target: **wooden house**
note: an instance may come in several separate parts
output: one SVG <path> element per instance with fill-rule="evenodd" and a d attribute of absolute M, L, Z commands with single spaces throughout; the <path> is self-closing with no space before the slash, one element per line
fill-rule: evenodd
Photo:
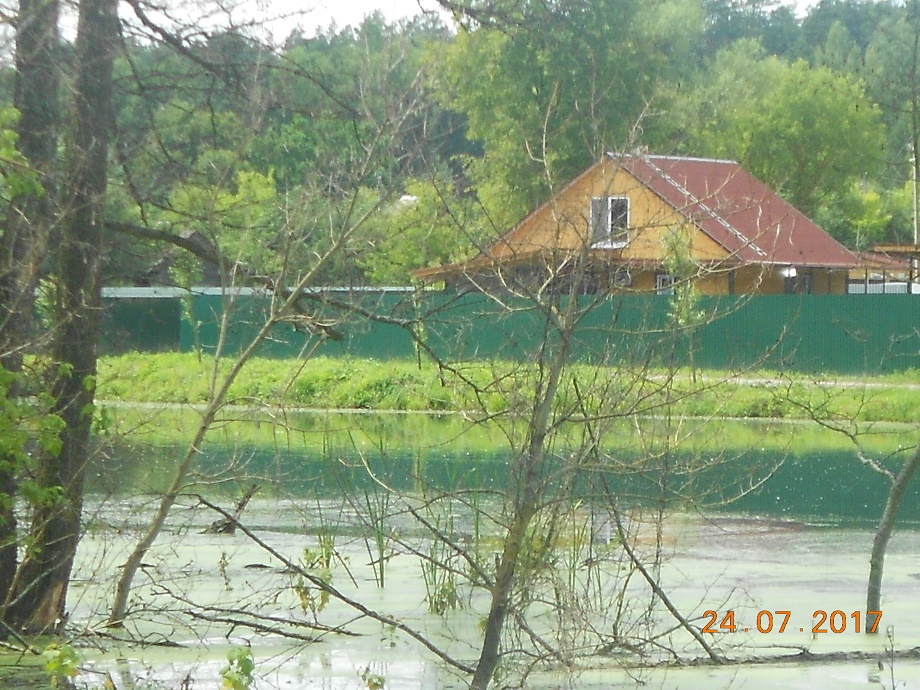
<path fill-rule="evenodd" d="M 461 263 L 418 269 L 413 275 L 426 282 L 439 282 L 461 290 L 497 290 L 525 286 L 544 286 L 578 277 L 583 291 L 617 290 L 669 294 L 676 280 L 692 280 L 699 294 L 846 293 L 849 272 L 860 267 L 860 259 L 733 161 L 666 156 L 608 154 L 473 258 Z"/>

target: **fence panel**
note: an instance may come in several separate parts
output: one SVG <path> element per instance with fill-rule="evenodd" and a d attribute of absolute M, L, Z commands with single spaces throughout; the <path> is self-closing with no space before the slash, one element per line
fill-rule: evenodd
<path fill-rule="evenodd" d="M 592 302 L 583 297 L 578 307 L 591 307 L 582 313 L 572 346 L 575 357 L 588 361 L 674 364 L 723 369 L 761 368 L 848 374 L 886 372 L 920 368 L 920 299 L 913 295 L 780 295 L 745 297 L 701 297 L 694 309 L 699 317 L 680 327 L 671 316 L 671 300 L 657 296 L 618 295 Z M 294 319 L 278 324 L 258 354 L 271 357 L 297 356 L 315 346 L 318 354 L 375 358 L 384 360 L 415 357 L 418 350 L 408 330 L 397 323 L 420 320 L 419 331 L 432 350 L 443 357 L 466 360 L 490 358 L 521 360 L 532 358 L 545 339 L 546 316 L 524 300 L 501 304 L 482 294 L 415 293 L 395 291 L 332 291 L 308 296 L 310 310 L 318 313 L 315 322 L 303 324 Z M 217 344 L 222 313 L 230 309 L 224 349 L 228 355 L 241 351 L 264 321 L 270 298 L 257 294 L 196 294 L 182 298 L 106 300 L 105 351 L 114 352 L 129 350 L 152 351 L 168 349 L 213 351 Z"/>

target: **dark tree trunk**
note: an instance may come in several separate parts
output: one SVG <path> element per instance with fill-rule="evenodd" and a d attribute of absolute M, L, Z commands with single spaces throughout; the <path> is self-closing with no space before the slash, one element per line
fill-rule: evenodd
<path fill-rule="evenodd" d="M 57 307 L 59 320 L 54 337 L 54 353 L 59 372 L 54 385 L 55 411 L 65 420 L 61 452 L 56 456 L 42 456 L 38 476 L 43 488 L 61 487 L 62 497 L 52 505 L 35 511 L 32 529 L 36 547 L 22 563 L 12 609 L 14 622 L 28 633 L 54 629 L 65 616 L 66 594 L 80 532 L 84 478 L 88 454 L 95 386 L 100 293 L 99 281 L 103 225 L 102 212 L 108 172 L 108 138 L 110 133 L 114 54 L 118 39 L 117 0 L 80 0 L 76 48 L 77 72 L 73 91 L 75 100 L 73 131 L 69 142 L 67 168 L 63 183 Z"/>
<path fill-rule="evenodd" d="M 39 176 L 42 191 L 26 191 L 13 200 L 0 239 L 0 354 L 0 366 L 11 372 L 21 372 L 23 349 L 29 339 L 39 265 L 45 253 L 47 233 L 53 219 L 54 171 L 56 159 L 59 118 L 58 85 L 58 19 L 59 9 L 57 0 L 21 0 L 16 36 L 14 105 L 20 113 L 17 148 L 29 165 Z M 0 464 L 0 513 L 0 602 L 6 601 L 12 587 L 17 566 L 17 523 L 14 507 L 17 490 L 15 461 Z M 14 386 L 9 394 L 19 395 Z"/>
<path fill-rule="evenodd" d="M 920 464 L 920 445 L 918 445 L 893 480 L 882 517 L 876 531 L 870 561 L 870 570 L 867 590 L 867 615 L 865 628 L 867 632 L 872 631 L 879 632 L 876 617 L 868 613 L 872 611 L 881 611 L 881 590 L 886 550 L 894 529 L 901 502 L 908 485 Z"/>

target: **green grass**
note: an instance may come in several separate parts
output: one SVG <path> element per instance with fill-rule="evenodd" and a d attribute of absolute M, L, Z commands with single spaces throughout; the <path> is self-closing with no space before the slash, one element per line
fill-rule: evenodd
<path fill-rule="evenodd" d="M 522 441 L 523 428 L 513 423 L 513 413 L 502 423 L 473 424 L 469 421 L 513 406 L 525 415 L 535 373 L 510 363 L 470 364 L 460 372 L 467 383 L 458 382 L 458 375 L 412 361 L 385 361 L 321 358 L 306 360 L 253 359 L 231 390 L 231 401 L 243 406 L 223 411 L 208 438 L 228 446 L 296 447 L 313 449 L 318 455 L 379 447 L 424 449 L 428 452 L 487 452 L 509 447 L 507 433 Z M 629 387 L 630 379 L 612 370 L 574 365 L 559 396 L 559 406 L 573 405 L 575 383 L 591 408 L 612 399 L 621 417 L 614 432 L 605 437 L 624 449 L 654 440 L 710 452 L 714 446 L 730 453 L 752 448 L 773 448 L 793 453 L 853 447 L 846 437 L 811 424 L 788 424 L 805 418 L 808 405 L 823 419 L 896 422 L 879 426 L 863 442 L 868 449 L 890 451 L 913 440 L 920 415 L 920 389 L 911 387 L 914 381 L 877 379 L 863 383 L 829 387 L 804 380 L 791 383 L 780 378 L 734 381 L 721 372 L 706 372 L 695 377 L 683 371 L 668 380 L 663 371 L 654 372 L 642 386 Z M 100 361 L 98 400 L 113 438 L 129 438 L 146 445 L 184 445 L 201 418 L 195 410 L 172 407 L 163 403 L 203 403 L 207 398 L 211 364 L 190 354 L 109 356 Z M 578 446 L 585 430 L 581 424 L 563 426 L 559 444 Z M 283 414 L 259 412 L 258 401 L 290 408 Z M 148 403 L 145 407 L 111 407 L 105 402 Z M 375 413 L 341 416 L 337 410 L 354 409 Z M 391 411 L 418 411 L 430 414 L 394 415 Z M 477 386 L 483 391 L 478 399 L 471 391 Z M 439 414 L 466 411 L 474 414 Z"/>
<path fill-rule="evenodd" d="M 571 368 L 558 397 L 559 407 L 574 406 L 579 392 L 589 411 L 608 410 L 611 399 L 623 416 L 645 415 L 710 416 L 756 419 L 799 419 L 814 414 L 823 419 L 916 423 L 920 418 L 920 374 L 911 371 L 894 376 L 836 382 L 832 387 L 804 377 L 794 380 L 767 373 L 734 377 L 724 372 L 680 372 L 669 378 L 664 371 L 646 373 L 642 381 L 618 370 L 577 365 Z M 441 372 L 431 363 L 318 357 L 308 360 L 253 358 L 230 389 L 229 402 L 249 407 L 264 403 L 295 408 L 438 412 L 472 411 L 494 413 L 509 409 L 525 409 L 536 381 L 534 370 L 507 362 L 466 363 L 459 372 Z M 98 399 L 150 403 L 202 404 L 209 399 L 213 362 L 190 354 L 134 354 L 100 359 Z M 222 362 L 220 372 L 225 372 L 230 362 Z"/>

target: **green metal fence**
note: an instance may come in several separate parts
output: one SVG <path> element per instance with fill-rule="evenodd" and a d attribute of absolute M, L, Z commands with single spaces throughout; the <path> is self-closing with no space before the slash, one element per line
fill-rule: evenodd
<path fill-rule="evenodd" d="M 131 351 L 155 352 L 162 351 L 176 351 L 180 345 L 180 329 L 182 321 L 182 302 L 176 298 L 140 297 L 142 298 L 104 298 L 102 333 L 100 351 L 107 354 L 115 354 Z"/>
<path fill-rule="evenodd" d="M 657 296 L 614 296 L 595 303 L 585 298 L 578 305 L 583 309 L 572 346 L 575 356 L 581 360 L 614 362 L 640 359 L 713 368 L 754 367 L 828 373 L 874 373 L 920 368 L 920 298 L 912 295 L 786 295 L 747 297 L 702 297 L 696 305 L 694 325 L 679 327 L 671 316 L 671 300 Z M 530 359 L 545 340 L 546 316 L 524 301 L 501 305 L 482 294 L 458 295 L 404 291 L 335 291 L 309 296 L 311 310 L 318 310 L 318 322 L 306 328 L 291 322 L 278 324 L 258 353 L 267 357 L 289 357 L 311 352 L 333 356 L 369 357 L 381 360 L 417 357 L 416 346 L 406 329 L 392 321 L 422 319 L 422 336 L 435 352 L 452 359 L 503 358 Z M 106 298 L 107 323 L 104 339 L 109 351 L 196 350 L 213 351 L 218 341 L 222 315 L 228 316 L 223 348 L 228 355 L 241 350 L 262 325 L 269 303 L 267 296 L 245 291 L 228 296 L 211 291 L 200 294 L 161 297 L 157 300 Z"/>

